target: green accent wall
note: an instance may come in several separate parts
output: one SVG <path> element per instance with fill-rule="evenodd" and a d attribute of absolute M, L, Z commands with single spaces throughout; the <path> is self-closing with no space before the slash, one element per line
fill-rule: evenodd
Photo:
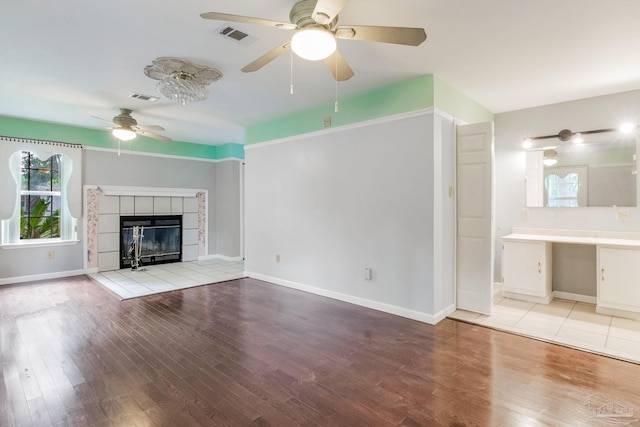
<path fill-rule="evenodd" d="M 335 112 L 333 103 L 318 106 L 286 116 L 270 120 L 250 126 L 245 129 L 246 145 L 293 136 L 325 129 L 323 119 L 330 116 L 333 128 L 434 107 L 468 123 L 492 121 L 494 114 L 457 89 L 435 76 L 430 74 L 392 84 L 345 99 L 339 99 L 339 111 Z M 80 144 L 93 147 L 118 150 L 118 142 L 108 131 L 84 128 L 32 120 L 0 116 L 0 135 L 24 138 L 50 140 Z M 121 150 L 131 150 L 135 152 L 215 160 L 220 160 L 232 158 L 244 159 L 244 145 L 233 143 L 217 145 L 200 144 L 180 141 L 162 142 L 146 137 L 139 136 L 131 142 L 121 142 Z"/>
<path fill-rule="evenodd" d="M 80 144 L 98 148 L 118 150 L 118 142 L 109 131 L 92 129 L 24 119 L 0 116 L 0 135 L 12 137 L 55 141 Z M 132 150 L 136 152 L 193 158 L 212 160 L 223 160 L 229 158 L 244 159 L 244 148 L 242 144 L 229 143 L 220 145 L 210 145 L 179 141 L 164 142 L 138 135 L 132 142 L 122 142 L 120 148 L 124 151 Z"/>
<path fill-rule="evenodd" d="M 419 77 L 386 86 L 339 101 L 339 111 L 335 112 L 333 103 L 315 107 L 286 116 L 249 126 L 246 130 L 246 145 L 298 135 L 324 129 L 324 117 L 331 117 L 331 128 L 434 107 L 469 123 L 493 121 L 493 113 L 434 75 L 425 75 Z"/>
<path fill-rule="evenodd" d="M 434 76 L 433 82 L 434 84 L 434 106 L 454 117 L 459 118 L 469 123 L 476 123 L 494 121 L 494 114 L 490 111 L 463 93 L 446 82 Z"/>

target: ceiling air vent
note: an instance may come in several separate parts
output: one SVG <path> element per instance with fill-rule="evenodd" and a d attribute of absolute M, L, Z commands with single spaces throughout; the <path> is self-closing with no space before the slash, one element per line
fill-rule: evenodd
<path fill-rule="evenodd" d="M 129 96 L 135 99 L 139 99 L 145 101 L 152 102 L 156 102 L 159 98 L 154 96 L 137 93 L 133 93 Z"/>
<path fill-rule="evenodd" d="M 243 45 L 247 45 L 257 40 L 257 37 L 248 34 L 233 27 L 228 24 L 225 24 L 215 30 L 218 35 L 224 38 L 238 43 Z"/>

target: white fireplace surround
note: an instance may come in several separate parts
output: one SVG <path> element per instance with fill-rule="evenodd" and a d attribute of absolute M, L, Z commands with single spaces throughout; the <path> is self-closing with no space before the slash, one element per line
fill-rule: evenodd
<path fill-rule="evenodd" d="M 106 271 L 119 269 L 120 216 L 151 215 L 183 215 L 182 239 L 182 261 L 194 261 L 207 255 L 208 215 L 207 202 L 208 190 L 144 187 L 114 186 L 85 186 L 85 241 L 86 255 L 85 259 L 86 269 L 96 271 Z"/>

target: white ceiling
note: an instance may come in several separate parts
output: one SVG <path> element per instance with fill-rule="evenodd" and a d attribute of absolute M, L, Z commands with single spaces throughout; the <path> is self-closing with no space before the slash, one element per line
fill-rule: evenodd
<path fill-rule="evenodd" d="M 112 118 L 121 106 L 133 109 L 140 124 L 159 124 L 166 129 L 165 135 L 177 140 L 211 144 L 243 141 L 243 127 L 312 106 L 334 102 L 334 80 L 322 62 L 307 62 L 294 57 L 293 67 L 294 95 L 289 94 L 291 59 L 285 54 L 255 73 L 242 73 L 240 68 L 290 38 L 291 32 L 265 26 L 232 23 L 234 27 L 257 37 L 254 43 L 244 46 L 218 36 L 214 31 L 224 23 L 200 18 L 200 13 L 213 11 L 285 21 L 295 0 L 236 0 L 161 2 L 153 0 L 122 0 L 100 1 L 74 0 L 43 1 L 29 0 L 3 0 L 0 9 L 0 115 L 19 117 L 101 129 L 104 124 L 90 116 Z M 424 27 L 429 38 L 419 48 L 340 39 L 338 47 L 355 72 L 355 77 L 338 85 L 339 96 L 343 98 L 391 83 L 426 74 L 434 74 L 496 113 L 640 88 L 640 0 L 395 0 L 350 0 L 340 14 L 339 24 Z M 163 99 L 153 104 L 128 97 L 132 92 L 155 95 L 155 81 L 145 76 L 143 68 L 160 56 L 174 56 L 219 69 L 224 76 L 210 86 L 210 99 L 182 107 Z"/>

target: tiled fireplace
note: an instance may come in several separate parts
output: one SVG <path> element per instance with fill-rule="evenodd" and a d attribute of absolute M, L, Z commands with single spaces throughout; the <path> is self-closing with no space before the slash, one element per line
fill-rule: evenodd
<path fill-rule="evenodd" d="M 95 268 L 99 271 L 120 270 L 120 235 L 121 217 L 144 216 L 181 216 L 182 220 L 182 261 L 193 261 L 206 254 L 206 192 L 194 190 L 177 190 L 146 188 L 112 187 L 107 188 L 100 187 L 86 189 L 87 213 L 87 268 Z"/>

